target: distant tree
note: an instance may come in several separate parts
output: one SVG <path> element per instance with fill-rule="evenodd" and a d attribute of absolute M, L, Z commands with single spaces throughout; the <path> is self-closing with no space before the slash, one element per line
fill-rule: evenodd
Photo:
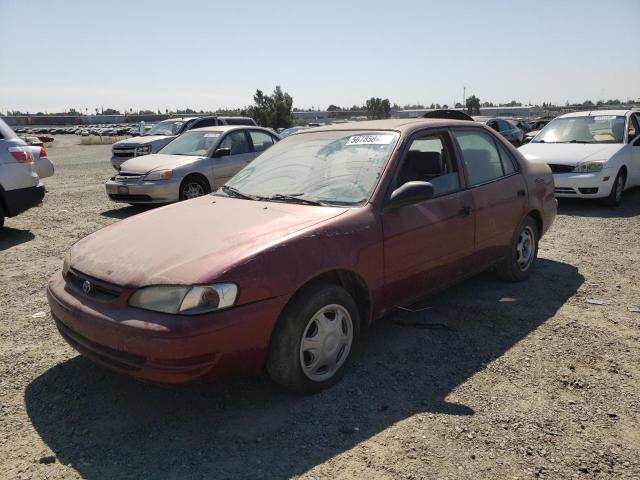
<path fill-rule="evenodd" d="M 488 107 L 494 107 L 494 104 L 491 102 L 483 102 L 481 105 L 481 107 L 485 108 Z"/>
<path fill-rule="evenodd" d="M 112 108 L 106 108 L 108 109 L 104 109 L 102 113 L 104 115 L 119 115 L 120 113 L 121 112 L 117 110 Z"/>
<path fill-rule="evenodd" d="M 444 109 L 448 109 L 450 107 L 446 104 L 445 104 L 441 107 Z"/>
<path fill-rule="evenodd" d="M 327 107 L 327 111 L 340 111 L 343 109 L 340 107 L 332 104 Z"/>
<path fill-rule="evenodd" d="M 463 105 L 461 103 L 457 102 L 456 101 L 454 109 L 455 108 L 463 108 Z"/>
<path fill-rule="evenodd" d="M 142 110 L 138 112 L 138 113 L 142 115 L 152 115 L 155 113 L 151 110 Z"/>
<path fill-rule="evenodd" d="M 480 111 L 480 99 L 474 95 L 473 95 L 466 99 L 466 104 L 467 112 L 472 115 L 478 115 Z"/>
<path fill-rule="evenodd" d="M 501 107 L 515 107 L 522 106 L 522 103 L 512 100 L 513 101 L 504 104 L 500 104 Z"/>
<path fill-rule="evenodd" d="M 249 108 L 249 114 L 260 126 L 275 128 L 287 128 L 292 126 L 293 122 L 291 114 L 292 110 L 293 100 L 291 96 L 287 93 L 282 91 L 281 86 L 276 86 L 272 95 L 265 95 L 261 90 L 257 89 L 254 98 L 254 105 Z"/>
<path fill-rule="evenodd" d="M 391 105 L 389 99 L 382 99 L 377 97 L 373 97 L 366 101 L 367 117 L 371 119 L 384 119 L 390 117 Z"/>
<path fill-rule="evenodd" d="M 593 102 L 589 100 L 587 100 L 582 103 L 583 106 L 594 106 Z"/>

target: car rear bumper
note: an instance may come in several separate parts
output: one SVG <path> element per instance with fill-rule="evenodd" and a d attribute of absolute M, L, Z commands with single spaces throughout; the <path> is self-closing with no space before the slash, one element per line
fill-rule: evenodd
<path fill-rule="evenodd" d="M 129 307 L 126 302 L 130 291 L 122 294 L 120 298 L 110 301 L 94 300 L 58 273 L 48 282 L 47 295 L 53 318 L 63 338 L 75 349 L 86 357 L 119 373 L 139 379 L 164 384 L 181 384 L 224 379 L 257 374 L 262 370 L 266 357 L 270 336 L 276 321 L 286 301 L 282 296 L 210 314 L 195 316 L 168 315 Z"/>
<path fill-rule="evenodd" d="M 555 196 L 563 198 L 598 198 L 607 197 L 610 193 L 616 173 L 612 173 L 607 170 L 595 173 L 553 173 L 555 188 Z"/>
<path fill-rule="evenodd" d="M 117 202 L 130 203 L 164 203 L 179 201 L 179 190 L 181 179 L 175 179 L 151 182 L 144 182 L 132 183 L 118 182 L 115 177 L 106 182 L 106 192 L 110 199 Z"/>
<path fill-rule="evenodd" d="M 36 186 L 4 191 L 2 194 L 4 198 L 4 202 L 7 210 L 5 215 L 12 217 L 17 215 L 41 203 L 45 193 L 45 188 L 42 183 L 38 183 Z"/>

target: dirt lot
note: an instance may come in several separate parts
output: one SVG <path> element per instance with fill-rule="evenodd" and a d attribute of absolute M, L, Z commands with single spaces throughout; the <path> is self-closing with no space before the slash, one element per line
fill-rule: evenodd
<path fill-rule="evenodd" d="M 431 311 L 406 316 L 390 315 L 365 332 L 355 366 L 337 387 L 313 397 L 290 396 L 262 378 L 175 392 L 122 378 L 77 356 L 57 333 L 47 309 L 44 287 L 72 243 L 91 232 L 141 210 L 110 203 L 102 183 L 113 173 L 108 162 L 110 146 L 79 146 L 77 137 L 58 137 L 48 151 L 57 168 L 55 177 L 45 180 L 48 189 L 45 204 L 9 221 L 0 243 L 0 478 L 355 478 L 379 479 L 544 478 L 640 478 L 640 314 L 632 310 L 640 306 L 640 190 L 627 192 L 622 208 L 612 210 L 589 203 L 563 202 L 555 225 L 541 243 L 540 260 L 532 279 L 522 284 L 507 284 L 486 273 L 430 299 Z"/>

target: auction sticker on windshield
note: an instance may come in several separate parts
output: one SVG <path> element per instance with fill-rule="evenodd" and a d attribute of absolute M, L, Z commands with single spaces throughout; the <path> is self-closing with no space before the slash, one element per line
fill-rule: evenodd
<path fill-rule="evenodd" d="M 394 135 L 359 135 L 350 137 L 346 144 L 347 146 L 352 145 L 387 145 L 391 143 L 394 139 Z"/>

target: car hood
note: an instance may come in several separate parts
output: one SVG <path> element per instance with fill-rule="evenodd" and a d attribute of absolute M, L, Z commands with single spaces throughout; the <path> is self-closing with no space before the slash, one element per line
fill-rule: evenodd
<path fill-rule="evenodd" d="M 623 144 L 564 144 L 542 143 L 530 143 L 523 146 L 518 149 L 529 161 L 536 162 L 574 166 L 585 160 L 608 160 L 623 147 Z"/>
<path fill-rule="evenodd" d="M 150 136 L 144 136 L 134 137 L 119 141 L 113 144 L 115 146 L 121 146 L 142 145 L 152 143 L 157 141 L 164 140 L 168 141 L 172 139 L 176 137 L 174 136 L 152 135 Z"/>
<path fill-rule="evenodd" d="M 196 160 L 203 158 L 198 156 L 175 155 L 159 154 L 151 154 L 147 155 L 136 157 L 126 161 L 121 165 L 121 171 L 131 173 L 146 173 L 152 170 L 161 169 L 171 169 L 186 165 Z"/>
<path fill-rule="evenodd" d="M 190 284 L 205 283 L 223 277 L 225 271 L 263 250 L 289 239 L 295 233 L 343 214 L 348 208 L 341 208 L 245 200 L 218 196 L 208 195 L 199 198 L 161 208 L 134 216 L 98 231 L 77 242 L 71 249 L 71 267 L 85 274 L 122 287 L 137 287 L 156 284 Z"/>

